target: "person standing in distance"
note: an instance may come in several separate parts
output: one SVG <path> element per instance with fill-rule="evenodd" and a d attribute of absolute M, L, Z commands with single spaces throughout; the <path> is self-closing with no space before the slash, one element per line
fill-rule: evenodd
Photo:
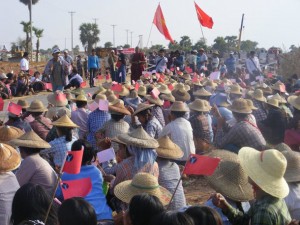
<path fill-rule="evenodd" d="M 90 78 L 89 83 L 90 87 L 95 87 L 94 84 L 94 79 L 97 73 L 97 72 L 100 68 L 100 62 L 99 58 L 96 54 L 96 53 L 95 49 L 92 49 L 92 51 L 91 55 L 88 56 L 88 69 L 90 74 Z"/>
<path fill-rule="evenodd" d="M 121 47 L 117 50 L 119 50 L 118 61 L 118 66 L 119 64 L 118 70 L 116 78 L 117 77 L 118 84 L 119 83 L 124 83 L 126 80 L 126 57 L 124 53 L 123 52 L 123 48 Z"/>
<path fill-rule="evenodd" d="M 20 62 L 20 70 L 25 73 L 28 73 L 29 71 L 29 56 L 28 52 L 24 52 L 23 56 Z"/>

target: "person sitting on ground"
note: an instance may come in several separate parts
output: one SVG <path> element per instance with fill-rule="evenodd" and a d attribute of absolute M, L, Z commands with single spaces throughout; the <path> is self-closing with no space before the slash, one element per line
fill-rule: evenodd
<path fill-rule="evenodd" d="M 32 183 L 40 185 L 45 188 L 48 193 L 52 194 L 57 178 L 55 171 L 51 167 L 47 161 L 42 158 L 39 154 L 42 149 L 46 149 L 52 147 L 37 135 L 34 131 L 31 131 L 26 133 L 20 137 L 9 142 L 11 145 L 19 147 L 20 153 L 23 160 L 21 165 L 16 173 L 16 176 L 21 187 L 22 186 L 28 183 Z"/>
<path fill-rule="evenodd" d="M 28 95 L 29 89 L 29 79 L 27 75 L 22 72 L 20 72 L 18 76 L 17 87 L 17 96 L 20 97 L 26 95 Z"/>
<path fill-rule="evenodd" d="M 44 83 L 42 81 L 42 77 L 39 71 L 36 71 L 30 79 L 30 83 L 29 88 L 35 93 L 37 93 L 44 90 Z"/>
<path fill-rule="evenodd" d="M 75 88 L 75 89 L 80 87 L 80 86 L 83 81 L 83 79 L 81 75 L 79 74 L 78 73 L 77 69 L 74 67 L 73 67 L 71 75 L 69 77 L 69 81 L 68 85 L 65 86 L 64 89 Z"/>
<path fill-rule="evenodd" d="M 292 221 L 284 199 L 289 194 L 289 187 L 283 176 L 286 170 L 287 162 L 282 153 L 274 149 L 271 149 L 261 152 L 249 147 L 243 147 L 237 154 L 242 166 L 249 178 L 249 182 L 252 186 L 254 194 L 256 200 L 247 213 L 244 213 L 239 210 L 232 207 L 229 204 L 221 194 L 217 193 L 211 196 L 214 205 L 222 209 L 222 212 L 228 217 L 230 222 L 234 225 L 236 224 L 243 225 L 249 224 L 253 225 L 258 224 L 271 224 L 273 225 L 278 224 L 283 225 L 288 224 Z"/>
<path fill-rule="evenodd" d="M 3 99 L 7 99 L 11 98 L 12 94 L 10 88 L 9 89 L 9 84 L 6 83 L 8 77 L 6 77 L 8 76 L 4 74 L 6 73 L 1 73 L 0 76 L 0 97 Z"/>
<path fill-rule="evenodd" d="M 6 125 L 16 127 L 24 131 L 24 132 L 28 132 L 32 129 L 29 123 L 25 121 L 22 119 L 22 115 L 21 114 L 19 115 L 13 114 L 15 113 L 8 112 L 8 119 L 4 125 Z"/>

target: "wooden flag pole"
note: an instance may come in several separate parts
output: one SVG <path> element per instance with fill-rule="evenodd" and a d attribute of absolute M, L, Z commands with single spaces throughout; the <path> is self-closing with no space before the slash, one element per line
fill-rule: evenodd
<path fill-rule="evenodd" d="M 202 25 L 200 24 L 201 31 L 204 42 L 206 45 L 206 40 L 203 32 Z"/>
<path fill-rule="evenodd" d="M 151 34 L 152 33 L 153 23 L 152 23 L 149 34 L 147 42 L 146 48 L 148 48 L 148 46 Z"/>

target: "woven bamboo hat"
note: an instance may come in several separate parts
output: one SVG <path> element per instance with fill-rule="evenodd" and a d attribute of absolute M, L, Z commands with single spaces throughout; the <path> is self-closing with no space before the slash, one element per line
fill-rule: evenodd
<path fill-rule="evenodd" d="M 152 104 L 140 103 L 137 108 L 133 114 L 134 115 L 136 115 L 141 112 L 148 109 L 152 108 L 154 105 L 155 104 Z"/>
<path fill-rule="evenodd" d="M 24 130 L 23 132 L 21 129 L 11 126 L 7 126 L 5 125 L 0 127 L 0 143 L 6 143 L 14 139 L 18 138 L 24 134 Z"/>
<path fill-rule="evenodd" d="M 104 94 L 105 96 L 106 94 L 106 98 L 107 97 L 111 95 L 115 95 L 114 91 L 113 91 L 109 89 L 105 91 Z"/>
<path fill-rule="evenodd" d="M 288 97 L 288 103 L 289 103 L 295 108 L 299 110 L 300 110 L 300 96 L 292 96 Z"/>
<path fill-rule="evenodd" d="M 277 99 L 269 98 L 271 99 L 268 99 L 266 103 L 269 105 L 274 106 L 274 107 L 279 108 L 279 103 Z"/>
<path fill-rule="evenodd" d="M 122 88 L 121 92 L 116 92 L 115 90 L 115 94 L 118 94 L 120 96 L 128 96 L 129 94 L 129 90 L 123 85 L 122 84 Z"/>
<path fill-rule="evenodd" d="M 299 182 L 300 180 L 300 154 L 299 152 L 291 151 L 286 151 L 282 152 L 285 157 L 287 161 L 287 166 L 286 171 L 284 175 L 285 180 L 288 182 Z"/>
<path fill-rule="evenodd" d="M 184 102 L 180 101 L 175 101 L 170 108 L 170 111 L 183 112 L 188 112 L 190 111 L 186 104 Z"/>
<path fill-rule="evenodd" d="M 135 129 L 131 132 L 117 136 L 117 137 L 120 141 L 124 142 L 128 145 L 130 145 L 142 148 L 156 148 L 159 146 L 158 142 L 154 139 L 153 139 L 141 126 L 136 129 Z"/>
<path fill-rule="evenodd" d="M 61 117 L 57 120 L 52 123 L 53 126 L 60 127 L 76 128 L 80 127 L 74 123 L 73 122 L 67 115 L 65 115 Z"/>
<path fill-rule="evenodd" d="M 96 90 L 93 94 L 93 95 L 102 94 L 107 91 L 106 90 L 103 86 L 100 86 L 102 85 L 98 86 Z"/>
<path fill-rule="evenodd" d="M 202 112 L 206 112 L 210 111 L 211 107 L 209 104 L 209 102 L 205 100 L 197 99 L 196 100 L 189 104 L 188 103 L 188 107 L 192 110 Z"/>
<path fill-rule="evenodd" d="M 15 149 L 11 146 L 7 144 L 1 143 L 0 144 L 0 173 L 12 171 L 19 167 L 19 166 L 21 162 L 21 157 L 17 150 Z"/>
<path fill-rule="evenodd" d="M 171 93 L 169 94 L 163 94 L 160 96 L 162 100 L 169 101 L 174 103 L 176 101 L 173 95 Z"/>
<path fill-rule="evenodd" d="M 158 97 L 159 98 L 155 98 L 151 95 L 146 95 L 145 98 L 147 100 L 151 103 L 156 105 L 161 106 L 163 105 L 163 101 Z"/>
<path fill-rule="evenodd" d="M 70 93 L 76 95 L 76 96 L 81 94 L 85 95 L 85 93 L 84 89 L 80 88 L 78 88 L 76 89 L 71 91 Z"/>
<path fill-rule="evenodd" d="M 51 148 L 51 145 L 38 136 L 33 130 L 30 131 L 24 134 L 20 137 L 9 142 L 9 144 L 16 146 L 32 148 L 37 148 L 42 149 L 47 148 Z"/>
<path fill-rule="evenodd" d="M 228 109 L 232 111 L 233 112 L 245 114 L 249 114 L 253 112 L 252 111 L 251 107 L 247 101 L 248 100 L 240 98 L 235 100 L 234 100 L 232 104 L 233 105 L 228 106 Z"/>
<path fill-rule="evenodd" d="M 27 101 L 23 99 L 19 99 L 17 103 L 17 105 L 19 105 L 23 108 L 21 109 L 26 109 L 30 106 L 29 105 L 28 101 Z"/>
<path fill-rule="evenodd" d="M 74 99 L 71 100 L 75 102 L 77 101 L 86 102 L 88 101 L 85 95 L 81 94 L 79 95 Z"/>
<path fill-rule="evenodd" d="M 146 96 L 147 94 L 147 90 L 145 86 L 140 86 L 138 90 L 138 95 L 142 96 Z"/>
<path fill-rule="evenodd" d="M 109 110 L 111 113 L 112 114 L 116 113 L 118 114 L 131 115 L 131 114 L 127 108 L 125 108 L 123 101 L 122 101 L 118 99 L 117 100 L 114 104 L 110 105 L 109 106 Z"/>
<path fill-rule="evenodd" d="M 129 203 L 133 196 L 138 195 L 143 193 L 147 193 L 151 195 L 155 196 L 159 198 L 163 205 L 168 205 L 171 199 L 171 193 L 166 189 L 162 187 L 158 184 L 158 179 L 154 176 L 148 173 L 139 173 L 134 176 L 132 180 L 130 180 L 124 181 L 115 186 L 114 193 L 117 198 L 126 203 Z"/>
<path fill-rule="evenodd" d="M 190 94 L 183 88 L 179 88 L 181 89 L 175 89 L 172 91 L 172 95 L 174 96 L 176 101 L 185 101 L 183 102 L 190 100 Z"/>
<path fill-rule="evenodd" d="M 254 91 L 249 91 L 248 94 L 250 96 L 254 99 L 258 101 L 265 102 L 266 102 L 266 98 L 264 97 L 263 92 L 261 89 L 257 89 Z"/>
<path fill-rule="evenodd" d="M 217 192 L 219 192 L 230 199 L 236 201 L 240 201 L 242 202 L 251 200 L 254 198 L 252 188 L 248 181 L 248 177 L 242 167 L 238 158 L 238 155 L 229 151 L 223 150 L 214 150 L 207 155 L 213 157 L 217 157 L 221 159 L 220 163 L 215 171 L 212 176 L 207 176 L 205 177 L 208 181 L 211 187 Z"/>
<path fill-rule="evenodd" d="M 238 157 L 244 170 L 249 177 L 264 191 L 272 196 L 279 198 L 285 198 L 289 192 L 289 188 L 284 176 L 286 169 L 287 165 L 287 161 L 283 154 L 277 150 L 273 149 L 266 150 L 261 152 L 249 147 L 244 147 L 239 150 Z"/>
<path fill-rule="evenodd" d="M 110 82 L 104 81 L 106 82 L 102 83 L 103 88 L 108 89 L 110 89 L 112 86 L 112 82 Z"/>
<path fill-rule="evenodd" d="M 40 100 L 33 100 L 30 105 L 27 109 L 28 112 L 44 112 L 48 110 Z"/>
<path fill-rule="evenodd" d="M 280 82 L 282 81 L 277 81 L 273 86 L 272 84 L 271 89 L 276 90 L 281 92 L 281 86 L 285 86 L 284 83 Z"/>
<path fill-rule="evenodd" d="M 286 99 L 278 94 L 277 92 L 276 94 L 271 97 L 272 98 L 278 100 L 279 103 L 282 104 L 283 104 L 287 103 Z"/>
<path fill-rule="evenodd" d="M 186 80 L 191 80 L 191 78 L 190 74 L 184 73 L 182 77 L 180 77 Z"/>
<path fill-rule="evenodd" d="M 60 91 L 56 91 L 55 93 L 51 94 L 50 93 L 47 97 L 48 102 L 52 104 L 57 107 L 64 106 L 65 106 L 69 103 L 68 102 L 67 98 L 65 98 L 62 100 L 58 99 L 60 100 L 57 99 L 57 95 L 62 94 L 64 93 Z"/>
<path fill-rule="evenodd" d="M 207 97 L 213 95 L 208 91 L 204 89 L 206 88 L 201 88 L 199 89 L 195 92 L 193 92 L 193 95 L 195 96 L 199 96 L 202 97 L 200 96 Z"/>
<path fill-rule="evenodd" d="M 248 99 L 246 99 L 246 100 L 248 104 L 252 111 L 253 110 L 257 110 L 258 108 L 254 106 L 252 100 Z"/>
<path fill-rule="evenodd" d="M 242 91 L 241 87 L 237 84 L 233 84 L 235 85 L 232 85 L 228 88 L 230 88 L 228 92 L 231 94 L 242 95 Z"/>
<path fill-rule="evenodd" d="M 162 83 L 158 89 L 160 92 L 160 93 L 165 94 L 170 94 L 171 92 L 168 87 L 167 85 L 163 84 Z"/>
<path fill-rule="evenodd" d="M 107 100 L 107 99 L 106 95 L 102 94 L 97 94 L 95 97 L 94 101 L 97 103 L 99 103 L 99 100 Z"/>
<path fill-rule="evenodd" d="M 180 159 L 184 154 L 180 147 L 173 142 L 171 140 L 168 136 L 163 136 L 157 140 L 159 144 L 159 147 L 155 149 L 159 157 L 169 159 Z"/>

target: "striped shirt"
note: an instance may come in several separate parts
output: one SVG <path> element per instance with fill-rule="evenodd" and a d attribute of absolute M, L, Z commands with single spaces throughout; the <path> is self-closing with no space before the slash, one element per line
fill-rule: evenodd
<path fill-rule="evenodd" d="M 152 137 L 156 139 L 157 139 L 163 128 L 162 127 L 162 126 L 156 118 L 157 117 L 153 117 L 149 122 L 148 120 L 148 123 L 144 126 L 143 127 L 148 134 Z"/>
<path fill-rule="evenodd" d="M 163 128 L 165 125 L 165 121 L 163 111 L 161 107 L 156 105 L 155 105 L 152 110 L 152 113 L 155 118 L 156 116 L 156 118 L 160 123 L 162 126 Z"/>

